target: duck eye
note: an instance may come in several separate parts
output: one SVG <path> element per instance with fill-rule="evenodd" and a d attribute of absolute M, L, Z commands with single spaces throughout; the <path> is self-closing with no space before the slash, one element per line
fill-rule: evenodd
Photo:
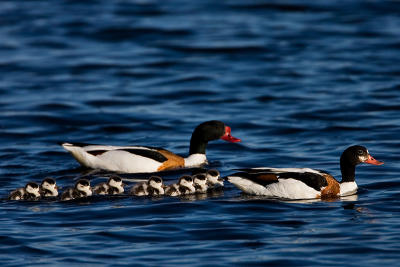
<path fill-rule="evenodd" d="M 363 155 L 364 153 L 364 151 L 362 150 L 358 150 L 357 153 L 359 155 Z"/>

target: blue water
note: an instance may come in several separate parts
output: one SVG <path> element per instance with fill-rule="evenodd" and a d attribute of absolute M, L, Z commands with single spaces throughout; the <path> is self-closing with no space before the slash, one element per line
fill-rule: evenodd
<path fill-rule="evenodd" d="M 242 143 L 234 144 L 218 141 L 209 144 L 207 155 L 211 166 L 227 176 L 234 168 L 262 166 L 285 167 L 307 167 L 324 169 L 340 179 L 338 158 L 347 145 L 364 144 L 376 159 L 384 161 L 385 166 L 358 166 L 356 176 L 360 189 L 355 199 L 302 203 L 275 201 L 242 195 L 238 189 L 227 183 L 223 192 L 201 198 L 95 198 L 87 201 L 66 203 L 43 201 L 32 203 L 0 201 L 0 261 L 2 266 L 32 265 L 37 266 L 71 265 L 235 266 L 256 265 L 285 266 L 396 266 L 400 259 L 400 140 L 400 66 L 400 3 L 396 1 L 132 1 L 5 1 L 0 2 L 0 197 L 5 198 L 9 191 L 30 181 L 40 182 L 45 176 L 53 176 L 62 187 L 71 186 L 79 176 L 89 175 L 93 183 L 104 181 L 104 173 L 91 173 L 81 168 L 71 156 L 56 144 L 59 140 L 121 145 L 131 144 L 161 146 L 184 156 L 188 151 L 190 134 L 196 125 L 207 120 L 218 119 L 230 126 L 234 136 L 243 139 Z M 171 173 L 164 177 L 170 183 L 179 175 Z"/>

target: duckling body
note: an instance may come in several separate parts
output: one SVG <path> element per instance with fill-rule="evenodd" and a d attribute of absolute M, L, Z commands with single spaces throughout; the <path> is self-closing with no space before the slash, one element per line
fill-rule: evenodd
<path fill-rule="evenodd" d="M 25 193 L 25 188 L 20 188 L 16 189 L 10 193 L 8 199 L 11 200 L 23 200 Z"/>
<path fill-rule="evenodd" d="M 61 197 L 61 200 L 65 201 L 80 198 L 91 196 L 92 196 L 92 190 L 90 186 L 90 181 L 86 179 L 81 179 L 76 182 L 74 188 L 69 188 L 64 191 Z"/>
<path fill-rule="evenodd" d="M 62 194 L 61 196 L 61 200 L 64 201 L 72 200 L 76 198 L 75 195 L 76 197 L 75 189 L 72 187 L 66 189 L 65 190 Z"/>
<path fill-rule="evenodd" d="M 59 195 L 58 190 L 58 186 L 57 188 L 56 181 L 52 178 L 45 178 L 42 182 L 40 186 L 40 191 L 41 197 L 47 198 L 50 197 L 56 197 Z"/>
<path fill-rule="evenodd" d="M 148 191 L 149 195 L 153 196 L 157 196 L 164 195 L 165 193 L 165 186 L 161 177 L 157 176 L 153 176 L 151 177 L 150 177 L 147 183 L 148 185 Z"/>
<path fill-rule="evenodd" d="M 111 176 L 108 181 L 107 183 L 109 187 L 108 192 L 108 194 L 112 195 L 121 194 L 125 192 L 124 187 L 125 185 L 120 177 L 116 176 Z"/>
<path fill-rule="evenodd" d="M 165 189 L 164 191 L 165 186 L 161 177 L 157 176 L 152 176 L 145 182 L 141 182 L 137 184 L 131 188 L 130 193 L 131 195 L 140 196 L 145 196 L 149 195 L 154 196 L 164 195 L 165 193 Z"/>
<path fill-rule="evenodd" d="M 211 169 L 206 172 L 207 184 L 209 189 L 219 188 L 224 186 L 224 181 L 222 177 L 221 179 L 220 173 L 218 170 L 214 169 Z"/>
<path fill-rule="evenodd" d="M 123 184 L 122 180 L 120 177 L 116 176 L 112 176 L 107 180 L 109 181 L 101 183 L 97 185 L 93 188 L 93 190 L 94 194 L 101 195 L 113 195 L 120 194 L 124 193 L 124 188 L 125 184 Z"/>
<path fill-rule="evenodd" d="M 193 178 L 189 175 L 183 175 L 179 180 L 179 190 L 182 196 L 183 195 L 194 194 L 196 190 L 193 184 Z"/>
<path fill-rule="evenodd" d="M 10 193 L 9 198 L 11 200 L 20 200 L 35 201 L 40 199 L 40 191 L 38 183 L 30 182 L 26 184 L 24 188 L 19 188 L 15 190 Z"/>
<path fill-rule="evenodd" d="M 148 185 L 147 182 L 141 182 L 136 184 L 131 188 L 130 193 L 131 195 L 138 196 L 145 196 L 149 195 L 148 189 Z"/>
<path fill-rule="evenodd" d="M 172 184 L 166 187 L 166 192 L 165 194 L 169 196 L 177 196 L 193 194 L 197 191 L 196 190 L 193 184 L 193 178 L 189 175 L 185 175 L 181 177 L 180 178 L 177 184 Z"/>
<path fill-rule="evenodd" d="M 179 196 L 180 194 L 179 188 L 178 184 L 173 184 L 166 186 L 165 193 L 165 195 L 175 197 L 175 196 Z"/>
<path fill-rule="evenodd" d="M 200 173 L 193 176 L 193 183 L 197 194 L 198 193 L 206 193 L 208 188 L 206 174 L 204 173 Z"/>
<path fill-rule="evenodd" d="M 103 182 L 97 185 L 93 188 L 93 193 L 97 195 L 107 195 L 108 193 L 109 187 L 107 183 L 108 182 Z"/>
<path fill-rule="evenodd" d="M 22 188 L 18 188 L 13 191 L 8 195 L 8 199 L 11 200 L 22 200 L 24 198 L 25 192 L 25 188 L 21 187 Z"/>

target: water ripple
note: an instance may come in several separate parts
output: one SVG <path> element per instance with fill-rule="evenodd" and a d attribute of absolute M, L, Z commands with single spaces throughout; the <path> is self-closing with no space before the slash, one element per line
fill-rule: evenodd
<path fill-rule="evenodd" d="M 244 1 L 215 2 L 147 1 L 113 2 L 101 0 L 87 2 L 65 1 L 50 4 L 46 1 L 6 1 L 0 10 L 0 160 L 0 241 L 1 261 L 4 266 L 73 264 L 80 265 L 140 265 L 174 266 L 179 264 L 192 266 L 273 265 L 373 266 L 398 264 L 400 168 L 398 163 L 400 143 L 397 138 L 400 124 L 398 66 L 400 7 L 396 1 L 288 1 L 282 2 Z M 365 144 L 376 158 L 385 162 L 384 166 L 357 166 L 358 195 L 333 201 L 280 201 L 244 195 L 227 182 L 223 191 L 212 194 L 180 198 L 98 197 L 65 203 L 54 200 L 34 202 L 14 202 L 4 199 L 10 191 L 30 181 L 40 182 L 44 177 L 53 176 L 63 188 L 70 186 L 80 177 L 89 177 L 94 184 L 104 181 L 111 173 L 83 169 L 56 143 L 61 141 L 160 146 L 186 156 L 192 129 L 201 122 L 218 118 L 231 127 L 233 135 L 242 139 L 243 143 L 231 144 L 220 141 L 210 142 L 207 153 L 211 168 L 218 168 L 224 177 L 240 167 L 270 166 L 283 167 L 309 167 L 327 170 L 340 180 L 339 155 L 346 147 L 353 144 Z M 187 171 L 161 173 L 170 184 Z M 130 186 L 147 175 L 122 175 Z"/>

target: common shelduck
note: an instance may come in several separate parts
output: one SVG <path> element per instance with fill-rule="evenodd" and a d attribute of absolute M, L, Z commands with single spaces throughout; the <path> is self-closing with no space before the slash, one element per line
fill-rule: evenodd
<path fill-rule="evenodd" d="M 347 148 L 342 154 L 340 158 L 340 166 L 342 175 L 342 179 L 340 183 L 328 173 L 324 171 L 305 168 L 271 168 L 265 167 L 246 169 L 239 169 L 240 172 L 228 176 L 226 179 L 247 194 L 259 195 L 285 199 L 303 199 L 326 198 L 333 198 L 351 195 L 357 192 L 357 185 L 355 181 L 355 166 L 361 163 L 366 163 L 374 165 L 381 165 L 384 163 L 374 159 L 369 153 L 367 149 L 363 146 L 355 145 Z"/>
<path fill-rule="evenodd" d="M 225 125 L 223 122 L 214 120 L 202 123 L 196 127 L 192 134 L 190 142 L 189 156 L 184 158 L 169 151 L 161 148 L 142 146 L 119 146 L 97 145 L 78 143 L 60 143 L 64 148 L 71 153 L 76 160 L 82 165 L 87 167 L 125 173 L 145 173 L 169 170 L 180 168 L 185 168 L 196 167 L 207 163 L 206 154 L 206 147 L 209 141 L 220 139 L 230 142 L 240 142 L 241 140 L 232 136 L 230 127 Z"/>
<path fill-rule="evenodd" d="M 109 178 L 107 182 L 103 182 L 95 186 L 92 190 L 94 194 L 101 195 L 113 195 L 120 194 L 124 193 L 124 187 L 125 185 L 120 177 L 114 175 Z"/>
<path fill-rule="evenodd" d="M 61 200 L 64 201 L 91 196 L 92 196 L 92 190 L 90 186 L 90 181 L 86 179 L 79 179 L 73 188 L 68 188 L 65 190 L 61 196 Z"/>
<path fill-rule="evenodd" d="M 56 184 L 56 182 L 54 178 L 48 177 L 49 178 L 45 178 L 41 183 L 40 187 L 40 191 L 41 197 L 57 197 L 59 193 L 58 192 L 58 187 Z"/>
<path fill-rule="evenodd" d="M 15 190 L 10 193 L 8 199 L 11 200 L 26 200 L 30 201 L 39 200 L 40 198 L 40 189 L 38 184 L 34 182 L 29 182 L 23 188 L 19 188 Z"/>

